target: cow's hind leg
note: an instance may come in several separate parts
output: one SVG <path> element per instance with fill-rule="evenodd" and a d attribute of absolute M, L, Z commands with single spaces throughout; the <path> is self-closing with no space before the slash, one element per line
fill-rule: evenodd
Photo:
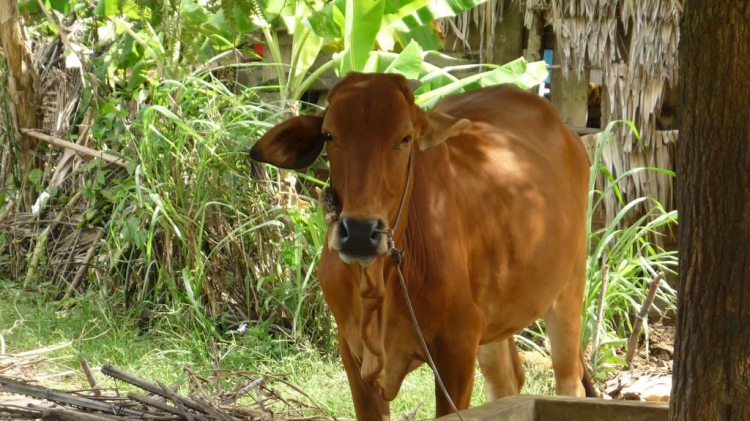
<path fill-rule="evenodd" d="M 550 340 L 552 359 L 556 382 L 556 395 L 584 397 L 585 393 L 582 382 L 583 369 L 580 353 L 581 321 L 583 296 L 585 285 L 585 263 L 577 266 L 573 273 L 573 277 L 564 288 L 560 295 L 544 316 L 548 336 Z"/>
<path fill-rule="evenodd" d="M 493 342 L 480 346 L 478 354 L 478 359 L 481 370 L 485 379 L 485 392 L 487 402 L 493 401 L 508 396 L 519 394 L 523 386 L 525 378 L 524 372 L 513 336 L 505 340 Z"/>

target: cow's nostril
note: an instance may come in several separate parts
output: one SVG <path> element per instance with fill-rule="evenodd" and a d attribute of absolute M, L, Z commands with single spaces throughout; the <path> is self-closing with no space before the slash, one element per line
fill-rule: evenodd
<path fill-rule="evenodd" d="M 342 222 L 339 222 L 339 236 L 342 241 L 344 241 L 349 238 L 349 233 L 347 229 L 347 227 L 344 221 L 340 221 Z"/>

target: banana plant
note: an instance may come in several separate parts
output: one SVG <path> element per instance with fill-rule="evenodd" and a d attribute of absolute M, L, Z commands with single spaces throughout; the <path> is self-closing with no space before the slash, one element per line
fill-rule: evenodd
<path fill-rule="evenodd" d="M 438 100 L 446 95 L 502 83 L 513 83 L 525 89 L 538 85 L 549 74 L 544 62 L 528 63 L 522 58 L 502 66 L 489 64 L 456 66 L 452 68 L 441 69 L 423 60 L 429 54 L 424 49 L 439 49 L 443 47 L 442 42 L 433 25 L 436 19 L 454 16 L 487 0 L 399 0 L 395 1 L 375 0 L 335 0 L 322 7 L 303 21 L 312 32 L 306 36 L 317 35 L 315 47 L 337 50 L 331 59 L 294 87 L 292 99 L 298 100 L 305 91 L 317 78 L 332 67 L 339 76 L 344 76 L 351 71 L 400 73 L 411 79 L 419 79 L 423 85 L 415 92 L 417 104 L 430 109 Z M 466 70 L 472 68 L 486 70 L 460 80 L 449 72 L 456 70 Z M 292 69 L 299 72 L 306 71 L 300 64 L 312 64 L 313 59 L 305 63 L 295 63 Z M 397 48 L 402 51 L 397 54 L 391 51 Z"/>
<path fill-rule="evenodd" d="M 415 102 L 425 109 L 430 109 L 436 104 L 438 100 L 448 95 L 472 90 L 483 87 L 502 84 L 513 84 L 524 89 L 529 89 L 537 85 L 548 76 L 548 68 L 544 62 L 527 63 L 523 57 L 503 65 L 485 64 L 478 64 L 462 65 L 440 68 L 423 60 L 426 56 L 435 53 L 424 52 L 417 42 L 412 40 L 400 54 L 378 51 L 371 52 L 362 71 L 369 72 L 399 73 L 410 79 L 419 80 L 422 84 L 415 90 Z M 460 79 L 452 75 L 451 71 L 487 68 L 488 70 Z"/>
<path fill-rule="evenodd" d="M 444 47 L 434 25 L 436 19 L 453 16 L 480 4 L 487 0 L 260 0 L 251 1 L 221 0 L 221 7 L 211 12 L 202 0 L 180 0 L 178 42 L 184 47 L 162 48 L 155 54 L 150 53 L 148 39 L 174 39 L 166 33 L 158 38 L 152 29 L 135 33 L 136 26 L 132 26 L 131 43 L 146 51 L 127 57 L 148 58 L 166 66 L 172 58 L 165 50 L 182 51 L 190 61 L 207 62 L 220 58 L 221 52 L 234 48 L 243 38 L 243 34 L 261 33 L 272 59 L 270 63 L 253 64 L 273 67 L 277 76 L 280 103 L 285 107 L 291 104 L 293 109 L 312 84 L 332 68 L 341 77 L 352 71 L 403 73 L 407 78 L 420 80 L 423 84 L 416 93 L 418 103 L 428 109 L 445 95 L 501 83 L 514 83 L 525 88 L 533 87 L 546 77 L 547 69 L 543 63 L 527 63 L 522 59 L 503 65 L 459 65 L 441 69 L 424 60 L 434 50 Z M 97 14 L 115 21 L 122 14 L 151 17 L 138 25 L 147 26 L 156 24 L 158 6 L 152 10 L 131 0 L 98 0 Z M 278 34 L 282 30 L 292 35 L 291 56 L 283 58 Z M 460 80 L 450 73 L 455 70 L 475 69 L 482 72 Z M 322 51 L 333 52 L 332 59 L 313 69 L 313 65 Z M 119 30 L 127 27 L 116 22 Z"/>

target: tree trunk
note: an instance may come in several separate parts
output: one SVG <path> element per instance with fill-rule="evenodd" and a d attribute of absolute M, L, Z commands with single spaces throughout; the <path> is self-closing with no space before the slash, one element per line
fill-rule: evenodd
<path fill-rule="evenodd" d="M 19 139 L 20 161 L 24 170 L 28 170 L 35 166 L 34 150 L 36 149 L 36 141 L 31 138 L 20 133 L 20 128 L 37 128 L 37 116 L 38 108 L 36 91 L 38 76 L 35 69 L 33 57 L 26 45 L 22 22 L 19 13 L 17 0 L 0 0 L 0 43 L 8 71 L 8 89 L 15 128 L 7 128 L 15 138 Z"/>
<path fill-rule="evenodd" d="M 673 385 L 670 413 L 670 420 L 750 420 L 750 75 L 748 71 L 750 52 L 750 3 L 745 0 L 685 0 L 681 26 L 680 69 L 683 82 L 680 138 L 677 144 L 677 203 L 680 219 L 679 229 L 680 273 Z"/>

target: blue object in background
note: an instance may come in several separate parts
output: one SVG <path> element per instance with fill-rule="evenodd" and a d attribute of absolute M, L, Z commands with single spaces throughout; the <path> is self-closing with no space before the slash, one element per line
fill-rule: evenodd
<path fill-rule="evenodd" d="M 553 50 L 549 49 L 545 49 L 543 52 L 543 61 L 549 66 L 553 65 Z M 551 81 L 551 77 L 550 79 L 551 72 L 549 72 L 547 77 L 544 82 L 545 84 L 549 84 Z"/>

